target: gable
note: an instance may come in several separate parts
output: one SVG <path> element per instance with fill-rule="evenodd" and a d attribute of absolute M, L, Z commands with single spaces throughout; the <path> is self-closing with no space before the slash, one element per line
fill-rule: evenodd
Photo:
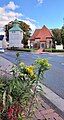
<path fill-rule="evenodd" d="M 41 29 L 36 29 L 32 36 L 31 35 L 30 39 L 34 40 L 38 34 L 40 30 Z"/>
<path fill-rule="evenodd" d="M 40 29 L 36 29 L 34 33 L 31 37 L 30 40 L 40 39 L 38 40 L 42 41 L 46 41 L 48 37 L 50 40 L 52 37 L 52 33 L 45 25 Z"/>

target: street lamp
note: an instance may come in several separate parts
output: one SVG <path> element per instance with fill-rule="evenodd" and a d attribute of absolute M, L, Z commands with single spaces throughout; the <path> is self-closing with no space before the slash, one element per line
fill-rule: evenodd
<path fill-rule="evenodd" d="M 55 41 L 55 49 L 56 47 L 57 41 Z"/>

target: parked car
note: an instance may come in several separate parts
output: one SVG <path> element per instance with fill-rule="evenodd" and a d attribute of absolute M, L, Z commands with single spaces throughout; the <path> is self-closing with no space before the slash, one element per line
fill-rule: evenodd
<path fill-rule="evenodd" d="M 4 49 L 2 48 L 0 48 L 0 53 L 4 53 Z"/>

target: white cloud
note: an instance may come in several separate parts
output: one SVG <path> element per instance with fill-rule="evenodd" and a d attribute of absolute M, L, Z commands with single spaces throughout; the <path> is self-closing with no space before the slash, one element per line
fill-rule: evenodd
<path fill-rule="evenodd" d="M 23 15 L 20 13 L 11 11 L 7 12 L 5 11 L 3 15 L 0 13 L 0 27 L 2 27 L 6 24 L 9 24 L 7 23 L 21 17 Z"/>
<path fill-rule="evenodd" d="M 32 28 L 32 34 L 37 27 L 36 25 L 29 20 L 25 19 L 25 20 L 22 21 L 26 23 L 30 26 L 31 30 Z"/>
<path fill-rule="evenodd" d="M 11 11 L 14 10 L 18 7 L 18 6 L 13 3 L 15 2 L 9 2 L 9 4 L 3 7 L 0 7 L 0 29 L 10 22 L 10 21 L 14 21 L 16 19 L 20 19 L 21 20 L 22 15 L 24 18 L 24 20 L 23 21 L 29 25 L 30 25 L 30 27 L 32 30 L 33 33 L 36 28 L 37 28 L 36 23 L 37 23 L 36 20 L 32 19 L 28 17 L 23 16 L 23 14 L 19 12 Z"/>
<path fill-rule="evenodd" d="M 9 4 L 6 5 L 6 8 L 13 10 L 14 10 L 20 6 L 16 5 L 13 1 L 10 1 Z"/>
<path fill-rule="evenodd" d="M 41 4 L 43 3 L 43 0 L 37 0 L 38 3 Z"/>
<path fill-rule="evenodd" d="M 16 17 L 17 18 L 23 16 L 21 13 L 11 11 L 7 13 L 6 14 L 8 18 L 12 18 Z"/>
<path fill-rule="evenodd" d="M 26 19 L 30 21 L 31 22 L 36 23 L 36 20 L 32 19 L 28 17 Z"/>
<path fill-rule="evenodd" d="M 23 21 L 29 25 L 30 25 L 31 30 L 32 28 L 32 34 L 35 30 L 36 28 L 37 30 L 37 25 L 39 29 L 38 23 L 39 24 L 36 20 L 28 17 L 24 19 Z"/>
<path fill-rule="evenodd" d="M 0 14 L 4 14 L 5 12 L 5 8 L 1 7 L 0 8 Z"/>
<path fill-rule="evenodd" d="M 23 16 L 24 15 L 18 12 L 16 12 L 11 10 L 15 10 L 18 6 L 13 3 L 15 2 L 9 2 L 9 4 L 4 6 L 5 7 L 0 7 L 0 30 L 2 26 L 3 28 L 4 26 L 4 25 L 9 23 L 11 21 L 15 20 L 17 17 L 17 19 Z"/>

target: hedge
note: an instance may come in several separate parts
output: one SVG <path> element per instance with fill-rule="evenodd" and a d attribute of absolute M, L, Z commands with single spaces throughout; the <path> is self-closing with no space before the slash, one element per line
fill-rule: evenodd
<path fill-rule="evenodd" d="M 7 48 L 7 50 L 11 50 L 18 51 L 23 51 L 30 52 L 32 50 L 28 48 L 22 48 L 14 47 L 10 47 L 12 48 Z"/>
<path fill-rule="evenodd" d="M 46 52 L 64 52 L 64 48 L 63 50 L 57 50 L 53 48 L 51 49 L 45 49 Z"/>

